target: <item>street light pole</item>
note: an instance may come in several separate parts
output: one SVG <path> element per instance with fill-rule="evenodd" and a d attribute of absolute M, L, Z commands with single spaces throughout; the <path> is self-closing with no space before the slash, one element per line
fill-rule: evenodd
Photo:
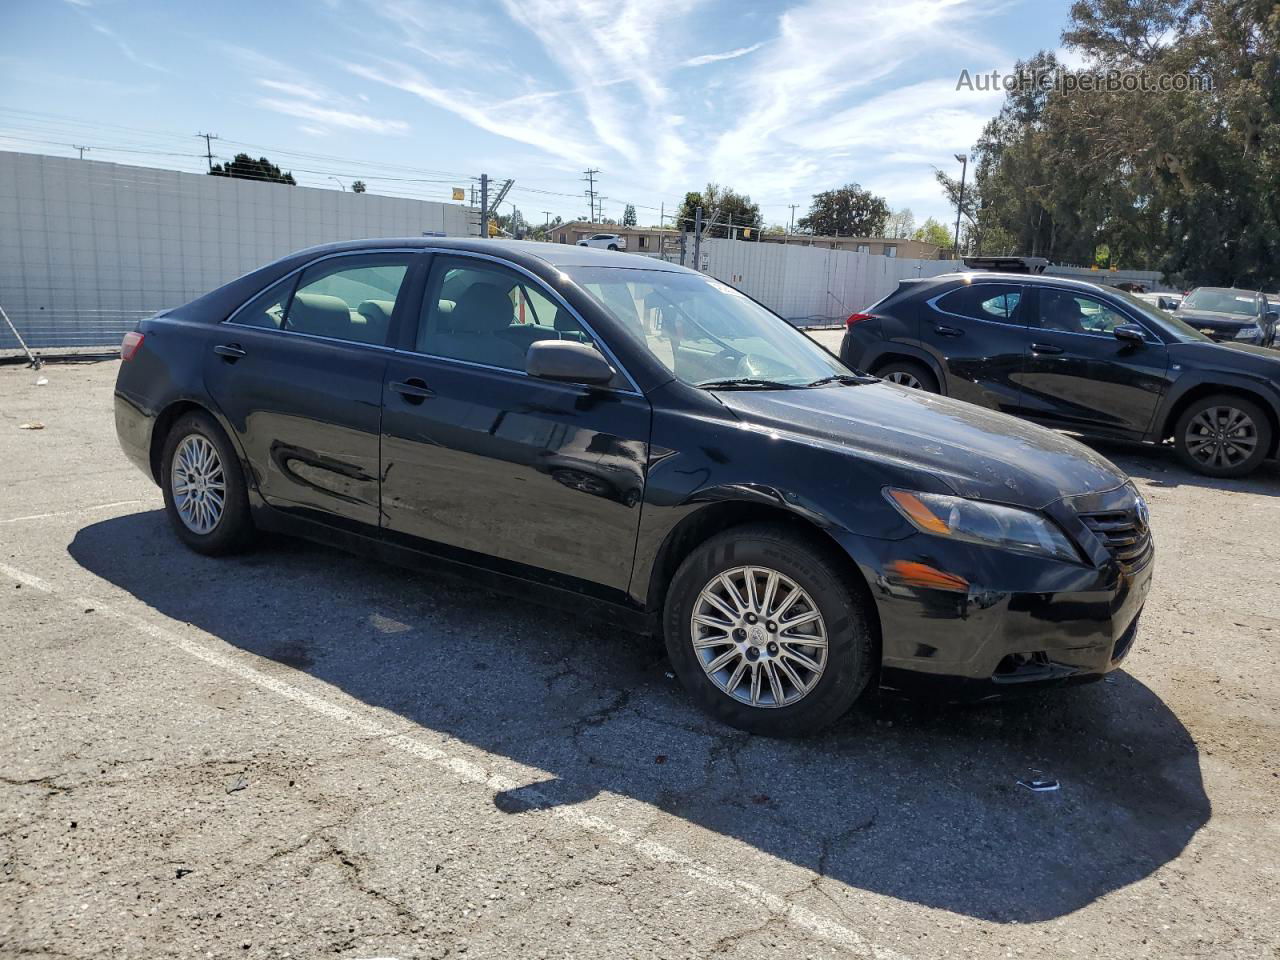
<path fill-rule="evenodd" d="M 344 193 L 346 191 L 346 185 L 340 179 L 335 176 L 330 175 L 327 179 L 332 179 L 339 183 L 340 187 Z"/>
<path fill-rule="evenodd" d="M 959 233 L 963 200 L 965 181 L 965 176 L 967 169 L 967 154 L 956 154 L 954 158 L 962 164 L 962 173 L 957 203 L 957 213 L 954 244 L 954 253 L 955 259 L 960 259 L 959 242 Z"/>

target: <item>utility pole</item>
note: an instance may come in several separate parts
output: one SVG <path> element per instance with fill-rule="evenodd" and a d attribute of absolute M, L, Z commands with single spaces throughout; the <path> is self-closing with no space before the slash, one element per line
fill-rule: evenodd
<path fill-rule="evenodd" d="M 693 253 L 694 263 L 693 268 L 701 273 L 700 250 L 703 216 L 703 211 L 701 206 L 697 206 L 695 213 L 694 240 Z"/>
<path fill-rule="evenodd" d="M 596 210 L 595 176 L 601 172 L 597 169 L 588 169 L 584 174 L 583 180 L 587 182 L 588 186 L 586 191 L 589 202 L 589 217 L 592 223 L 597 221 Z"/>
<path fill-rule="evenodd" d="M 483 239 L 488 237 L 488 191 L 489 179 L 487 174 L 482 173 L 480 179 L 480 235 Z"/>
<path fill-rule="evenodd" d="M 960 259 L 960 253 L 958 243 L 965 182 L 965 176 L 967 168 L 967 154 L 956 154 L 955 159 L 962 163 L 962 173 L 959 190 L 957 205 L 957 213 L 954 244 L 954 255 L 955 259 Z"/>
<path fill-rule="evenodd" d="M 794 232 L 795 218 L 795 212 L 799 204 L 791 204 L 790 206 L 791 215 L 790 224 L 787 235 L 788 237 Z"/>
<path fill-rule="evenodd" d="M 196 137 L 203 137 L 206 141 L 206 153 L 209 170 L 212 171 L 213 160 L 211 148 L 211 139 L 219 139 L 218 135 L 207 133 L 198 133 Z"/>
<path fill-rule="evenodd" d="M 84 146 L 76 145 L 72 144 L 72 148 L 79 150 L 79 159 L 83 160 L 85 151 L 93 149 L 88 146 Z"/>

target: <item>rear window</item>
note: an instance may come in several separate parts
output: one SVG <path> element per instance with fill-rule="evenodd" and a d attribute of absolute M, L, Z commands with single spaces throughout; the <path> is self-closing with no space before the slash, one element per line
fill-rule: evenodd
<path fill-rule="evenodd" d="M 1016 284 L 979 283 L 963 286 L 944 295 L 936 301 L 938 309 L 960 316 L 991 322 L 1017 323 L 1017 309 L 1021 300 L 1022 288 Z"/>

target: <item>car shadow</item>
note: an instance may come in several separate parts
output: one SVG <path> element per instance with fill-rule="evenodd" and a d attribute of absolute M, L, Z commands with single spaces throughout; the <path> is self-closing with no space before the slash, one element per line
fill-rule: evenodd
<path fill-rule="evenodd" d="M 789 742 L 749 736 L 720 725 L 697 711 L 672 677 L 658 643 L 429 573 L 408 571 L 298 541 L 270 538 L 243 556 L 211 560 L 179 545 L 160 510 L 93 523 L 77 532 L 68 552 L 83 568 L 173 619 L 191 623 L 237 648 L 307 673 L 362 701 L 547 774 L 495 797 L 495 806 L 514 818 L 539 805 L 577 803 L 604 791 L 624 796 L 855 888 L 994 922 L 1033 922 L 1061 917 L 1146 876 L 1178 856 L 1210 815 L 1196 744 L 1168 707 L 1135 677 L 1120 672 L 1115 680 L 979 708 L 941 708 L 872 698 L 821 736 Z M 1017 782 L 1029 778 L 1056 779 L 1059 790 L 1034 793 Z M 1142 638 L 1134 659 L 1141 670 Z"/>
<path fill-rule="evenodd" d="M 1156 487 L 1176 487 L 1186 485 L 1280 497 L 1280 460 L 1264 461 L 1260 467 L 1245 478 L 1212 478 L 1188 469 L 1181 464 L 1171 446 L 1155 446 L 1093 438 L 1075 437 L 1121 467 L 1130 476 L 1139 478 Z"/>

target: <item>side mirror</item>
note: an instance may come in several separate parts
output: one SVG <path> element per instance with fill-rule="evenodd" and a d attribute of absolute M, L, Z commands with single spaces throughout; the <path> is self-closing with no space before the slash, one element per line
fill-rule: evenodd
<path fill-rule="evenodd" d="M 1117 326 L 1113 330 L 1113 334 L 1116 339 L 1126 343 L 1135 344 L 1140 344 L 1145 343 L 1145 334 L 1141 327 L 1134 324 L 1122 324 Z"/>
<path fill-rule="evenodd" d="M 526 360 L 526 371 L 530 376 L 553 381 L 591 385 L 603 385 L 609 383 L 615 375 L 615 371 L 602 354 L 592 346 L 567 340 L 543 340 L 533 342 L 528 349 Z"/>
<path fill-rule="evenodd" d="M 1265 320 L 1276 321 L 1280 321 L 1280 312 L 1274 311 L 1268 311 L 1265 316 Z"/>

